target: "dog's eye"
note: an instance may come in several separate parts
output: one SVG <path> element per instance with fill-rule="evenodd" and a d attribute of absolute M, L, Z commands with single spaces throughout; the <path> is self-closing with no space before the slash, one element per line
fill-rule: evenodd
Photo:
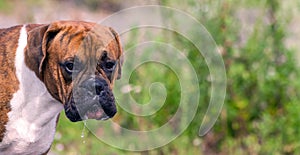
<path fill-rule="evenodd" d="M 65 70 L 70 74 L 72 74 L 73 70 L 73 66 L 74 68 L 73 63 L 74 62 L 66 62 L 65 65 Z"/>
<path fill-rule="evenodd" d="M 107 62 L 105 65 L 106 69 L 110 70 L 114 69 L 115 65 L 115 62 Z"/>

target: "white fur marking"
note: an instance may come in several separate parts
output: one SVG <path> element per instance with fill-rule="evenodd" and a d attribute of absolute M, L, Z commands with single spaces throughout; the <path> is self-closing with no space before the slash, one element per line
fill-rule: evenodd
<path fill-rule="evenodd" d="M 59 113 L 63 109 L 63 105 L 54 99 L 47 90 L 43 82 L 40 81 L 33 71 L 26 66 L 24 59 L 24 49 L 27 44 L 27 37 L 26 26 L 24 25 L 20 31 L 20 36 L 18 42 L 18 47 L 16 51 L 15 65 L 16 69 L 16 74 L 19 81 L 19 90 L 14 94 L 10 103 L 11 107 L 11 110 L 8 114 L 9 120 L 6 126 L 6 131 L 2 143 L 0 143 L 0 154 L 39 154 L 46 152 L 50 147 L 54 137 L 57 117 Z"/>

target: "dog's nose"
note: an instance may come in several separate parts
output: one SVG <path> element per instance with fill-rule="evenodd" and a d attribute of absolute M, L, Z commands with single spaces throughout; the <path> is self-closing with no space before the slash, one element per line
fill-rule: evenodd
<path fill-rule="evenodd" d="M 95 77 L 91 78 L 85 81 L 82 86 L 86 88 L 87 91 L 91 92 L 95 95 L 101 95 L 101 92 L 106 91 L 110 90 L 109 89 L 109 86 L 107 82 L 105 82 L 107 81 L 101 78 L 93 78 Z"/>
<path fill-rule="evenodd" d="M 108 86 L 107 82 L 103 79 L 99 78 L 92 78 L 88 80 L 86 84 L 87 84 L 86 86 L 90 92 L 94 92 L 97 94 L 95 95 L 100 95 L 103 90 L 104 92 L 107 88 L 105 87 L 109 87 Z"/>

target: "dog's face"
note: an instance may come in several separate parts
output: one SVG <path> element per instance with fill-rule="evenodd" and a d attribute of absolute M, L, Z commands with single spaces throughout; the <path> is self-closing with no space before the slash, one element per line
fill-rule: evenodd
<path fill-rule="evenodd" d="M 43 39 L 41 48 L 43 55 L 39 61 L 39 76 L 45 84 L 48 90 L 52 96 L 64 104 L 66 116 L 73 122 L 88 119 L 94 119 L 101 120 L 113 117 L 117 111 L 112 90 L 115 79 L 120 78 L 121 70 L 121 64 L 122 50 L 120 44 L 119 38 L 115 31 L 110 28 L 91 23 L 73 22 L 57 22 L 59 23 L 54 23 L 40 31 L 44 31 Z M 30 33 L 29 37 L 28 41 L 30 41 Z"/>

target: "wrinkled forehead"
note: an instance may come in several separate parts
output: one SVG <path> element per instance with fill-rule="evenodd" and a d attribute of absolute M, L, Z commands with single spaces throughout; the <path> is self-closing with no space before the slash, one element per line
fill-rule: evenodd
<path fill-rule="evenodd" d="M 67 28 L 66 28 L 68 32 L 67 31 L 68 37 L 64 37 L 62 33 L 62 37 L 64 41 L 67 45 L 65 51 L 66 52 L 63 59 L 71 58 L 75 57 L 75 58 L 80 60 L 83 63 L 87 63 L 87 62 L 100 60 L 103 53 L 105 52 L 110 59 L 114 60 L 118 59 L 119 55 L 119 46 L 115 37 L 112 33 L 108 27 L 103 26 L 99 25 L 95 25 L 92 29 L 79 29 L 75 27 Z"/>
<path fill-rule="evenodd" d="M 76 57 L 82 61 L 84 62 L 101 59 L 101 57 L 103 53 L 107 53 L 107 56 L 111 58 L 112 59 L 117 59 L 117 54 L 118 46 L 114 36 L 113 35 L 109 30 L 108 28 L 99 26 L 97 26 L 94 28 L 85 35 L 79 46 L 77 51 L 75 53 Z"/>

